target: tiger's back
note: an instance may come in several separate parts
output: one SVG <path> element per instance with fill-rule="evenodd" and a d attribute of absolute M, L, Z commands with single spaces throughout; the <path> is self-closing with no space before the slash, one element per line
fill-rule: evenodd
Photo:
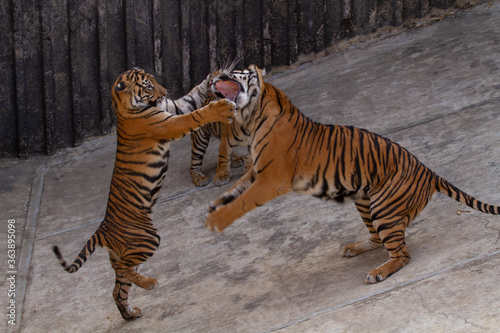
<path fill-rule="evenodd" d="M 262 205 L 278 196 L 295 191 L 326 199 L 341 201 L 346 197 L 352 198 L 362 219 L 369 231 L 371 237 L 364 241 L 346 245 L 342 251 L 343 255 L 349 257 L 383 246 L 388 252 L 390 258 L 387 262 L 369 271 L 365 278 L 366 283 L 374 283 L 383 280 L 406 265 L 410 259 L 405 240 L 405 229 L 415 217 L 426 205 L 433 194 L 439 191 L 458 201 L 482 212 L 499 215 L 500 207 L 485 204 L 465 193 L 434 173 L 407 150 L 396 143 L 369 131 L 349 126 L 327 125 L 315 122 L 303 115 L 280 90 L 263 81 L 258 69 L 253 66 L 243 71 L 236 71 L 232 78 L 237 79 L 239 75 L 246 75 L 247 88 L 251 93 L 236 102 L 239 112 L 249 115 L 248 131 L 252 133 L 251 153 L 253 166 L 233 187 L 211 203 L 206 225 L 208 229 L 221 231 L 247 212 Z"/>

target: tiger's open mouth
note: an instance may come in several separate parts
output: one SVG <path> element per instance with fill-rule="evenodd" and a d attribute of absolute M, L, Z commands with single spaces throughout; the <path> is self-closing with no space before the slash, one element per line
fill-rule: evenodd
<path fill-rule="evenodd" d="M 237 82 L 230 80 L 220 80 L 214 83 L 214 91 L 216 95 L 220 98 L 226 98 L 232 101 L 234 103 L 240 91 L 240 86 Z"/>

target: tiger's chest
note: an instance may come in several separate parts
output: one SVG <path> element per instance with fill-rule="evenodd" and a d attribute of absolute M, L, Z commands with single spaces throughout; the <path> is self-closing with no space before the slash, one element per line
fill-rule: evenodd
<path fill-rule="evenodd" d="M 158 142 L 152 150 L 146 152 L 147 160 L 144 171 L 145 175 L 144 180 L 146 181 L 146 185 L 151 189 L 150 200 L 154 203 L 156 196 L 162 185 L 166 175 L 168 168 L 168 162 L 170 154 L 170 142 Z"/>

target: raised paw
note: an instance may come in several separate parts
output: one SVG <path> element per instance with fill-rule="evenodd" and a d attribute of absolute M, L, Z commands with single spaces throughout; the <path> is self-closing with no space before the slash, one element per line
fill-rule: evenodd
<path fill-rule="evenodd" d="M 213 212 L 219 208 L 220 207 L 230 202 L 236 198 L 229 193 L 230 192 L 226 192 L 221 196 L 215 200 L 211 201 L 209 205 L 209 213 Z"/>
<path fill-rule="evenodd" d="M 228 225 L 229 224 L 226 224 L 218 218 L 217 218 L 215 213 L 209 213 L 209 214 L 206 221 L 205 222 L 205 227 L 210 231 L 222 232 Z"/>
<path fill-rule="evenodd" d="M 382 246 L 382 244 L 371 240 L 371 239 L 363 241 L 349 244 L 348 244 L 344 246 L 341 252 L 341 255 L 345 257 L 352 257 L 357 255 L 374 249 Z"/>
<path fill-rule="evenodd" d="M 148 290 L 152 290 L 158 288 L 159 284 L 159 282 L 155 279 L 149 278 L 150 281 L 148 283 L 144 289 Z"/>
<path fill-rule="evenodd" d="M 214 121 L 217 121 L 228 124 L 232 123 L 232 118 L 236 117 L 236 104 L 228 99 L 220 99 L 222 100 L 214 101 L 210 102 L 209 107 L 215 111 L 215 117 Z"/>
<path fill-rule="evenodd" d="M 209 213 L 210 213 L 216 210 L 221 204 L 221 203 L 217 201 L 219 200 L 215 200 L 211 202 L 210 201 L 209 208 Z"/>
<path fill-rule="evenodd" d="M 145 277 L 140 275 L 140 278 L 136 279 L 129 279 L 138 286 L 144 289 L 148 290 L 152 290 L 158 287 L 159 285 L 158 281 L 156 279 Z"/>

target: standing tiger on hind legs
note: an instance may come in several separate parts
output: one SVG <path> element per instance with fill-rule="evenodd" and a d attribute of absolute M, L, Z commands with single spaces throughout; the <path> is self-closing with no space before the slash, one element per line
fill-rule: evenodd
<path fill-rule="evenodd" d="M 135 319 L 142 316 L 142 310 L 129 304 L 128 295 L 132 283 L 144 289 L 154 289 L 158 284 L 157 280 L 142 275 L 137 272 L 138 266 L 154 254 L 160 242 L 160 237 L 151 220 L 151 212 L 167 170 L 171 141 L 180 139 L 205 124 L 212 122 L 230 123 L 235 114 L 235 104 L 227 100 L 214 101 L 200 108 L 210 96 L 209 77 L 196 87 L 187 95 L 175 101 L 167 100 L 165 96 L 167 92 L 151 75 L 140 69 L 135 68 L 121 74 L 112 87 L 112 100 L 117 119 L 117 144 L 116 159 L 111 182 L 107 210 L 103 221 L 97 230 L 90 238 L 77 257 L 71 265 L 66 264 L 57 246 L 52 247 L 65 271 L 72 273 L 77 271 L 94 251 L 97 245 L 105 248 L 109 251 L 110 261 L 117 277 L 113 293 L 116 304 L 123 318 L 127 320 Z"/>
<path fill-rule="evenodd" d="M 365 283 L 375 283 L 383 280 L 406 265 L 410 259 L 405 240 L 405 231 L 410 223 L 424 208 L 434 193 L 440 192 L 481 212 L 500 215 L 500 207 L 485 204 L 460 190 L 425 166 L 407 150 L 396 143 L 369 131 L 349 126 L 326 125 L 312 121 L 300 112 L 281 91 L 263 80 L 258 67 L 251 66 L 243 71 L 222 71 L 213 78 L 212 89 L 217 98 L 225 98 L 228 92 L 217 89 L 223 81 L 237 82 L 234 86 L 237 91 L 230 92 L 240 114 L 248 120 L 246 130 L 252 134 L 250 147 L 252 167 L 234 186 L 211 203 L 205 225 L 210 230 L 222 231 L 234 221 L 249 211 L 279 196 L 293 191 L 342 202 L 345 197 L 352 198 L 370 234 L 367 240 L 343 246 L 342 254 L 348 258 L 382 246 L 388 251 L 389 260 L 368 272 L 365 278 Z"/>

